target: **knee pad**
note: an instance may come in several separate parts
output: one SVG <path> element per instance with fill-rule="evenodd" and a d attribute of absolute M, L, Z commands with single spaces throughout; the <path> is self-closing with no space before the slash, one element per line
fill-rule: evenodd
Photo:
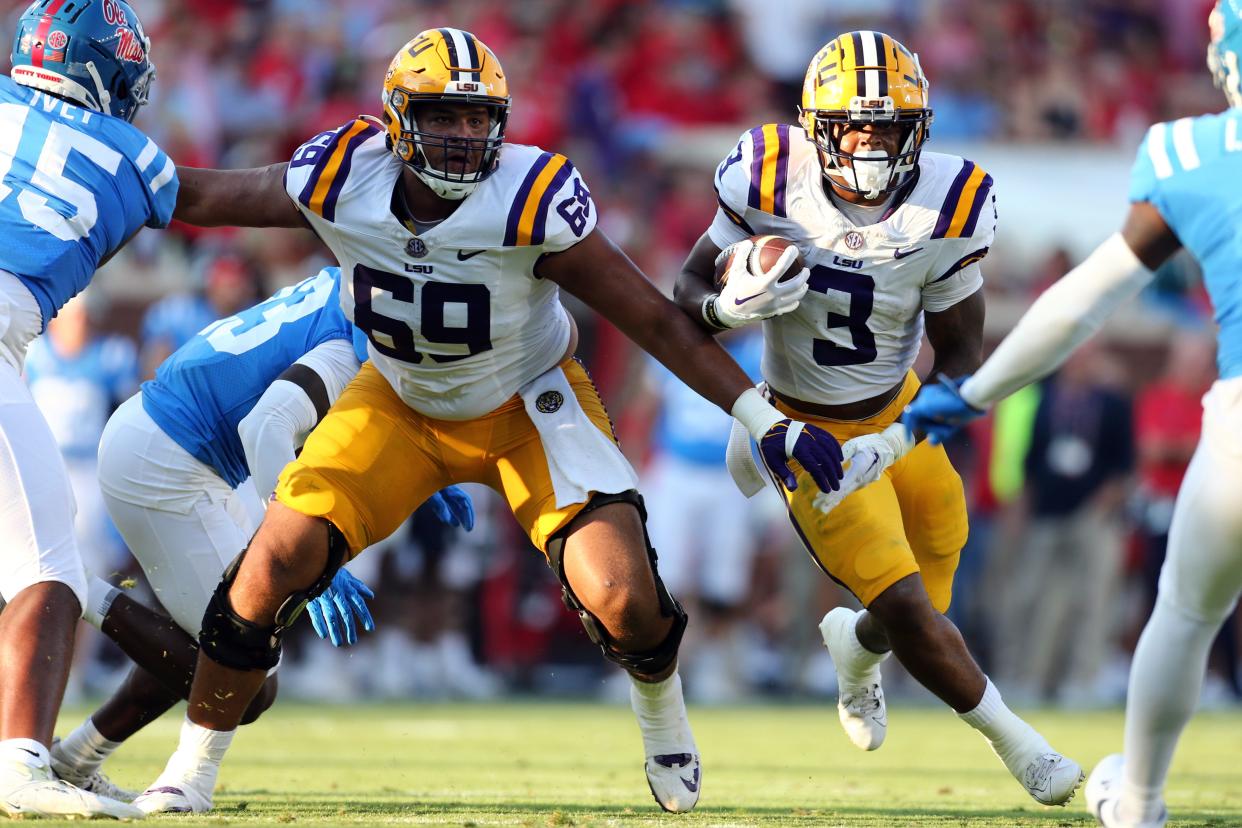
<path fill-rule="evenodd" d="M 328 557 L 324 571 L 308 589 L 296 591 L 287 597 L 276 612 L 274 622 L 269 625 L 257 624 L 242 617 L 233 610 L 228 594 L 248 549 L 243 550 L 228 567 L 208 603 L 199 634 L 199 646 L 208 657 L 224 666 L 238 670 L 271 670 L 280 660 L 282 634 L 303 611 L 308 602 L 324 592 L 343 563 L 348 546 L 342 534 L 329 522 L 325 521 L 329 534 Z"/>
<path fill-rule="evenodd" d="M 590 640 L 600 648 L 605 658 L 630 672 L 645 675 L 656 675 L 668 668 L 675 661 L 688 621 L 688 616 L 678 601 L 669 593 L 658 572 L 656 551 L 652 546 L 645 526 L 646 512 L 642 497 L 634 489 L 622 493 L 596 494 L 570 523 L 550 539 L 548 545 L 548 560 L 562 588 L 562 600 L 566 607 L 578 615 Z M 565 540 L 573 528 L 583 516 L 603 506 L 620 502 L 630 503 L 638 510 L 643 529 L 643 538 L 654 579 L 662 617 L 673 617 L 673 625 L 663 641 L 655 647 L 641 652 L 625 652 L 619 649 L 603 625 L 581 602 L 574 593 L 564 573 L 563 556 Z"/>

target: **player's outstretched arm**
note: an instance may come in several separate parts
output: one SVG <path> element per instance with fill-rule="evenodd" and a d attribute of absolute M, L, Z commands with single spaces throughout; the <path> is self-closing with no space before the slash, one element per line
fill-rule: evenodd
<path fill-rule="evenodd" d="M 760 396 L 745 373 L 718 343 L 658 290 L 636 266 L 597 228 L 580 242 L 566 250 L 546 256 L 538 266 L 538 275 L 553 281 L 597 311 L 703 397 L 719 406 L 744 424 L 758 444 L 766 465 L 793 490 L 797 482 L 786 461 L 796 458 L 823 491 L 837 488 L 841 475 L 841 452 L 836 440 L 824 430 L 790 420 Z"/>
<path fill-rule="evenodd" d="M 180 185 L 173 218 L 190 224 L 200 226 L 275 227 L 301 228 L 307 225 L 285 191 L 284 176 L 288 164 L 282 163 L 260 168 L 229 170 L 177 167 Z"/>
<path fill-rule="evenodd" d="M 963 399 L 977 408 L 985 408 L 1026 385 L 1056 370 L 1078 346 L 1095 333 L 1115 310 L 1149 283 L 1155 270 L 1180 248 L 1180 242 L 1152 203 L 1139 202 L 1132 205 L 1122 230 L 1105 241 L 1083 262 L 1042 294 L 982 367 L 960 387 Z"/>

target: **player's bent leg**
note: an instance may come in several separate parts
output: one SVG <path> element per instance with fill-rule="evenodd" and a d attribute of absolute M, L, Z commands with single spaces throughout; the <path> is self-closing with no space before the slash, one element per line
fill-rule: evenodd
<path fill-rule="evenodd" d="M 179 746 L 156 781 L 134 801 L 145 813 L 209 811 L 219 767 L 236 729 L 279 656 L 281 633 L 300 613 L 306 602 L 323 591 L 348 554 L 343 537 L 325 520 L 308 517 L 279 503 L 273 503 L 249 548 L 229 568 L 211 600 L 203 618 L 198 661 Z"/>
<path fill-rule="evenodd" d="M 549 546 L 549 560 L 563 583 L 566 604 L 578 612 L 592 640 L 600 646 L 607 658 L 624 667 L 631 677 L 631 703 L 641 730 L 646 758 L 644 768 L 652 794 L 664 811 L 687 812 L 697 804 L 702 780 L 700 756 L 689 724 L 676 663 L 677 650 L 686 625 L 686 614 L 664 587 L 645 533 L 640 499 L 632 493 L 597 496 Z"/>

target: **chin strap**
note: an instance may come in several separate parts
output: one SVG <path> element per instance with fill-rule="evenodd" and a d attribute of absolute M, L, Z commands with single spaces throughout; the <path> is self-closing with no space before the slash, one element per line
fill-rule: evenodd
<path fill-rule="evenodd" d="M 103 113 L 111 113 L 111 96 L 104 84 L 100 75 L 93 61 L 89 61 L 84 64 L 84 67 L 91 76 L 95 84 L 97 92 L 96 96 L 99 107 L 99 111 Z"/>

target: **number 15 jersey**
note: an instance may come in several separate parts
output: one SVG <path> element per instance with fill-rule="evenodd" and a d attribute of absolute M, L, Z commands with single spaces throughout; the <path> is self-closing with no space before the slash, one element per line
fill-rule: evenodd
<path fill-rule="evenodd" d="M 371 360 L 406 404 L 428 417 L 453 420 L 473 419 L 496 409 L 526 383 L 560 362 L 571 338 L 571 326 L 556 285 L 533 275 L 540 257 L 569 248 L 594 229 L 596 216 L 590 193 L 566 157 L 529 146 L 504 144 L 496 171 L 478 185 L 449 218 L 415 236 L 393 212 L 392 204 L 404 164 L 387 149 L 384 131 L 365 118 L 311 139 L 294 154 L 286 175 L 286 190 L 316 232 L 337 257 L 342 271 L 341 299 L 347 316 L 369 336 Z"/>
<path fill-rule="evenodd" d="M 836 208 L 826 191 L 816 149 L 800 127 L 772 123 L 745 132 L 733 152 L 721 162 L 714 177 L 720 207 L 708 232 L 712 242 L 721 248 L 754 234 L 774 234 L 795 242 L 810 268 L 809 290 L 795 311 L 764 321 L 763 376 L 774 389 L 796 399 L 831 405 L 849 403 L 879 395 L 902 381 L 917 356 L 923 332 L 923 311 L 942 312 L 975 292 L 983 284 L 978 262 L 986 255 L 994 237 L 996 217 L 991 177 L 974 163 L 955 156 L 923 151 L 913 182 L 900 193 L 877 223 L 857 227 Z"/>

